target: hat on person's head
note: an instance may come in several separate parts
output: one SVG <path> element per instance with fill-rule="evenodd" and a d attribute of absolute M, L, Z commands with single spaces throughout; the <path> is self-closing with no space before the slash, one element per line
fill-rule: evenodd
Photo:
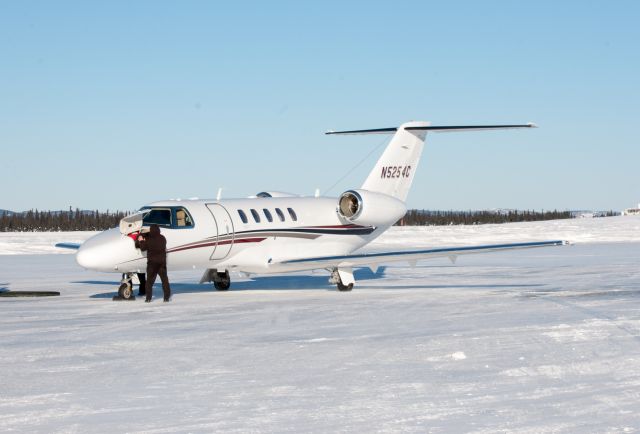
<path fill-rule="evenodd" d="M 140 231 L 140 233 L 145 234 L 145 233 L 149 233 L 150 232 L 150 228 L 148 227 L 142 227 Z"/>

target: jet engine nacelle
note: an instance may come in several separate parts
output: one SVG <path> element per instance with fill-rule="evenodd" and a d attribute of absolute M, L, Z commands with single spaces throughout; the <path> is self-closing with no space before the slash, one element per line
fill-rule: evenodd
<path fill-rule="evenodd" d="M 373 192 L 366 190 L 359 189 L 344 192 L 339 198 L 337 211 L 340 216 L 349 221 L 361 225 L 367 225 L 376 226 L 394 223 L 405 215 L 406 211 L 405 203 L 400 200 L 385 194 Z"/>

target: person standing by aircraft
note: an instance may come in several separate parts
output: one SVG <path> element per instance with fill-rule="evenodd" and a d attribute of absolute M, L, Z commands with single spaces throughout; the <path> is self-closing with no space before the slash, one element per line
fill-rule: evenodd
<path fill-rule="evenodd" d="M 137 275 L 139 282 L 139 289 L 138 296 L 142 296 L 146 295 L 146 274 L 144 273 L 137 273 Z"/>
<path fill-rule="evenodd" d="M 145 293 L 146 295 L 145 302 L 150 302 L 152 299 L 153 289 L 153 285 L 157 276 L 159 275 L 162 283 L 163 290 L 164 302 L 170 302 L 171 292 L 167 273 L 166 260 L 166 238 L 160 232 L 158 224 L 151 224 L 148 238 L 141 234 L 138 238 L 138 241 L 141 251 L 147 251 L 147 275 Z"/>
<path fill-rule="evenodd" d="M 139 289 L 138 296 L 144 296 L 146 293 L 146 273 L 136 273 L 139 281 Z M 134 232 L 127 235 L 134 240 L 135 246 L 138 249 L 140 249 L 140 246 L 138 238 L 143 234 L 148 232 L 148 228 L 142 228 L 142 230 Z"/>

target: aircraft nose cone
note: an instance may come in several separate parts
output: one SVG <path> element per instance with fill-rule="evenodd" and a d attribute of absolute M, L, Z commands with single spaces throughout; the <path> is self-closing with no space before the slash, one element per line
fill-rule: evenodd
<path fill-rule="evenodd" d="M 126 254 L 133 246 L 133 240 L 122 236 L 117 228 L 102 232 L 90 238 L 83 243 L 76 254 L 76 261 L 82 268 L 100 271 L 114 271 L 118 264 L 122 262 Z"/>
<path fill-rule="evenodd" d="M 90 250 L 84 246 L 85 242 L 80 248 L 76 254 L 76 262 L 82 267 L 87 269 L 91 269 L 94 264 L 94 256 Z"/>
<path fill-rule="evenodd" d="M 82 267 L 86 269 L 101 270 L 106 264 L 104 260 L 104 255 L 100 252 L 105 248 L 101 247 L 91 246 L 86 246 L 83 244 L 80 248 L 76 254 L 76 262 Z"/>

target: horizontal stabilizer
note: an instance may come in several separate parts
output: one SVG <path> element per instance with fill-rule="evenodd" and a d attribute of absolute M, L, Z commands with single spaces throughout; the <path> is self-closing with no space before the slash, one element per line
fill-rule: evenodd
<path fill-rule="evenodd" d="M 58 248 L 63 248 L 77 250 L 80 248 L 81 244 L 77 243 L 58 243 L 54 246 Z"/>
<path fill-rule="evenodd" d="M 494 125 L 476 125 L 454 126 L 410 126 L 404 127 L 404 130 L 409 131 L 447 132 L 468 131 L 496 130 L 505 129 L 532 128 L 537 128 L 537 124 L 532 123 L 526 124 Z M 331 135 L 347 135 L 370 134 L 391 134 L 396 132 L 399 128 L 393 127 L 389 128 L 370 129 L 341 131 L 329 131 L 324 134 Z"/>
<path fill-rule="evenodd" d="M 406 130 L 411 131 L 447 132 L 468 131 L 494 130 L 528 128 L 537 128 L 537 124 L 532 123 L 526 124 L 500 125 L 485 125 L 463 126 L 445 126 L 405 127 Z"/>
<path fill-rule="evenodd" d="M 366 134 L 391 134 L 396 132 L 399 128 L 394 127 L 390 128 L 368 129 L 362 130 L 340 131 L 329 131 L 324 134 L 328 135 L 333 135 Z"/>

